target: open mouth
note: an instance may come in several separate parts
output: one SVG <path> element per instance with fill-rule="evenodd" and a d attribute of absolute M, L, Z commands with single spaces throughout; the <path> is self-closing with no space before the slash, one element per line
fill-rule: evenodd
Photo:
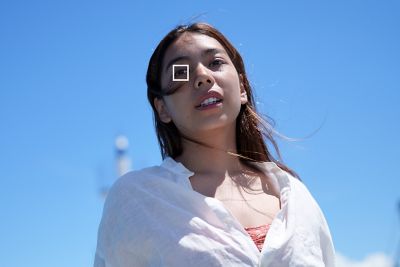
<path fill-rule="evenodd" d="M 200 104 L 195 107 L 198 108 L 202 108 L 213 105 L 219 103 L 223 102 L 221 101 L 223 100 L 218 98 L 212 97 L 209 98 L 205 100 Z"/>

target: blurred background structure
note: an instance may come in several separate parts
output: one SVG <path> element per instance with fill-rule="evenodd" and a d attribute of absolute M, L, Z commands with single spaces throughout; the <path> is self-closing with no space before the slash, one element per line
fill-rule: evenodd
<path fill-rule="evenodd" d="M 123 135 L 118 135 L 115 139 L 115 148 L 114 152 L 115 156 L 113 168 L 114 172 L 103 171 L 108 169 L 106 168 L 112 166 L 110 165 L 99 166 L 99 176 L 97 177 L 98 181 L 99 191 L 100 194 L 104 199 L 107 195 L 108 191 L 117 178 L 125 174 L 131 170 L 131 160 L 128 153 L 129 141 L 127 137 Z"/>
<path fill-rule="evenodd" d="M 243 56 L 250 82 L 254 89 L 259 111 L 272 117 L 276 122 L 275 129 L 290 137 L 303 138 L 322 126 L 315 134 L 301 142 L 279 141 L 284 161 L 299 174 L 323 210 L 331 229 L 338 255 L 338 267 L 395 267 L 400 228 L 397 204 L 400 197 L 399 157 L 400 115 L 400 2 L 395 0 L 314 1 L 197 1 L 193 2 L 171 1 L 26 1 L 0 1 L 0 171 L 1 175 L 0 198 L 0 252 L 0 266 L 59 266 L 91 266 L 96 245 L 96 237 L 104 200 L 99 194 L 99 189 L 105 192 L 118 175 L 128 169 L 130 157 L 134 170 L 161 163 L 161 157 L 154 129 L 151 109 L 147 101 L 145 77 L 149 58 L 162 37 L 177 24 L 204 21 L 211 23 L 227 36 Z M 123 133 L 128 142 L 123 138 L 115 143 L 116 133 Z"/>

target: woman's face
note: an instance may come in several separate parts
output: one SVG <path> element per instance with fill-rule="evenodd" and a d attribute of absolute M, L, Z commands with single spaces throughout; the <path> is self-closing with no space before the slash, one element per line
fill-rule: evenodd
<path fill-rule="evenodd" d="M 234 125 L 242 104 L 247 103 L 247 97 L 243 86 L 240 81 L 239 76 L 236 69 L 223 46 L 215 39 L 206 35 L 195 33 L 185 33 L 174 42 L 167 50 L 163 60 L 161 80 L 161 85 L 164 91 L 174 90 L 175 93 L 163 97 L 163 99 L 155 99 L 155 106 L 159 114 L 161 120 L 166 123 L 172 120 L 180 132 L 190 137 L 195 137 L 206 131 L 227 127 Z M 180 67 L 175 67 L 175 72 L 173 75 L 173 65 L 189 65 L 189 70 L 188 81 L 173 81 L 173 77 L 181 79 L 186 77 L 185 69 Z M 216 99 L 218 103 L 214 103 Z"/>

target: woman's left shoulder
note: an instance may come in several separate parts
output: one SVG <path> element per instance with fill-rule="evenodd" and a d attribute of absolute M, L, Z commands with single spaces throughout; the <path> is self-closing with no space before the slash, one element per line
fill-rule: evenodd
<path fill-rule="evenodd" d="M 292 200 L 293 200 L 307 210 L 316 212 L 317 213 L 321 216 L 322 216 L 322 212 L 318 203 L 304 182 L 293 176 L 289 173 L 287 173 L 288 178 L 290 185 L 291 196 Z"/>
<path fill-rule="evenodd" d="M 313 247 L 319 247 L 320 253 L 325 266 L 335 266 L 335 251 L 329 227 L 322 210 L 320 206 L 307 187 L 304 182 L 291 175 L 290 173 L 286 173 L 290 186 L 289 185 L 290 191 L 288 198 L 288 216 L 295 224 L 294 231 L 301 242 L 305 244 L 312 243 L 316 245 Z"/>

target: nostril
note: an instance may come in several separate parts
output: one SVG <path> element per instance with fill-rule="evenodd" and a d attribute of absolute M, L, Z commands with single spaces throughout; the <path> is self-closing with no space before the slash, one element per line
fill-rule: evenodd
<path fill-rule="evenodd" d="M 202 82 L 200 82 L 199 81 L 198 86 L 201 86 Z"/>
<path fill-rule="evenodd" d="M 211 83 L 211 80 L 209 79 L 206 80 L 208 81 L 206 82 Z"/>

